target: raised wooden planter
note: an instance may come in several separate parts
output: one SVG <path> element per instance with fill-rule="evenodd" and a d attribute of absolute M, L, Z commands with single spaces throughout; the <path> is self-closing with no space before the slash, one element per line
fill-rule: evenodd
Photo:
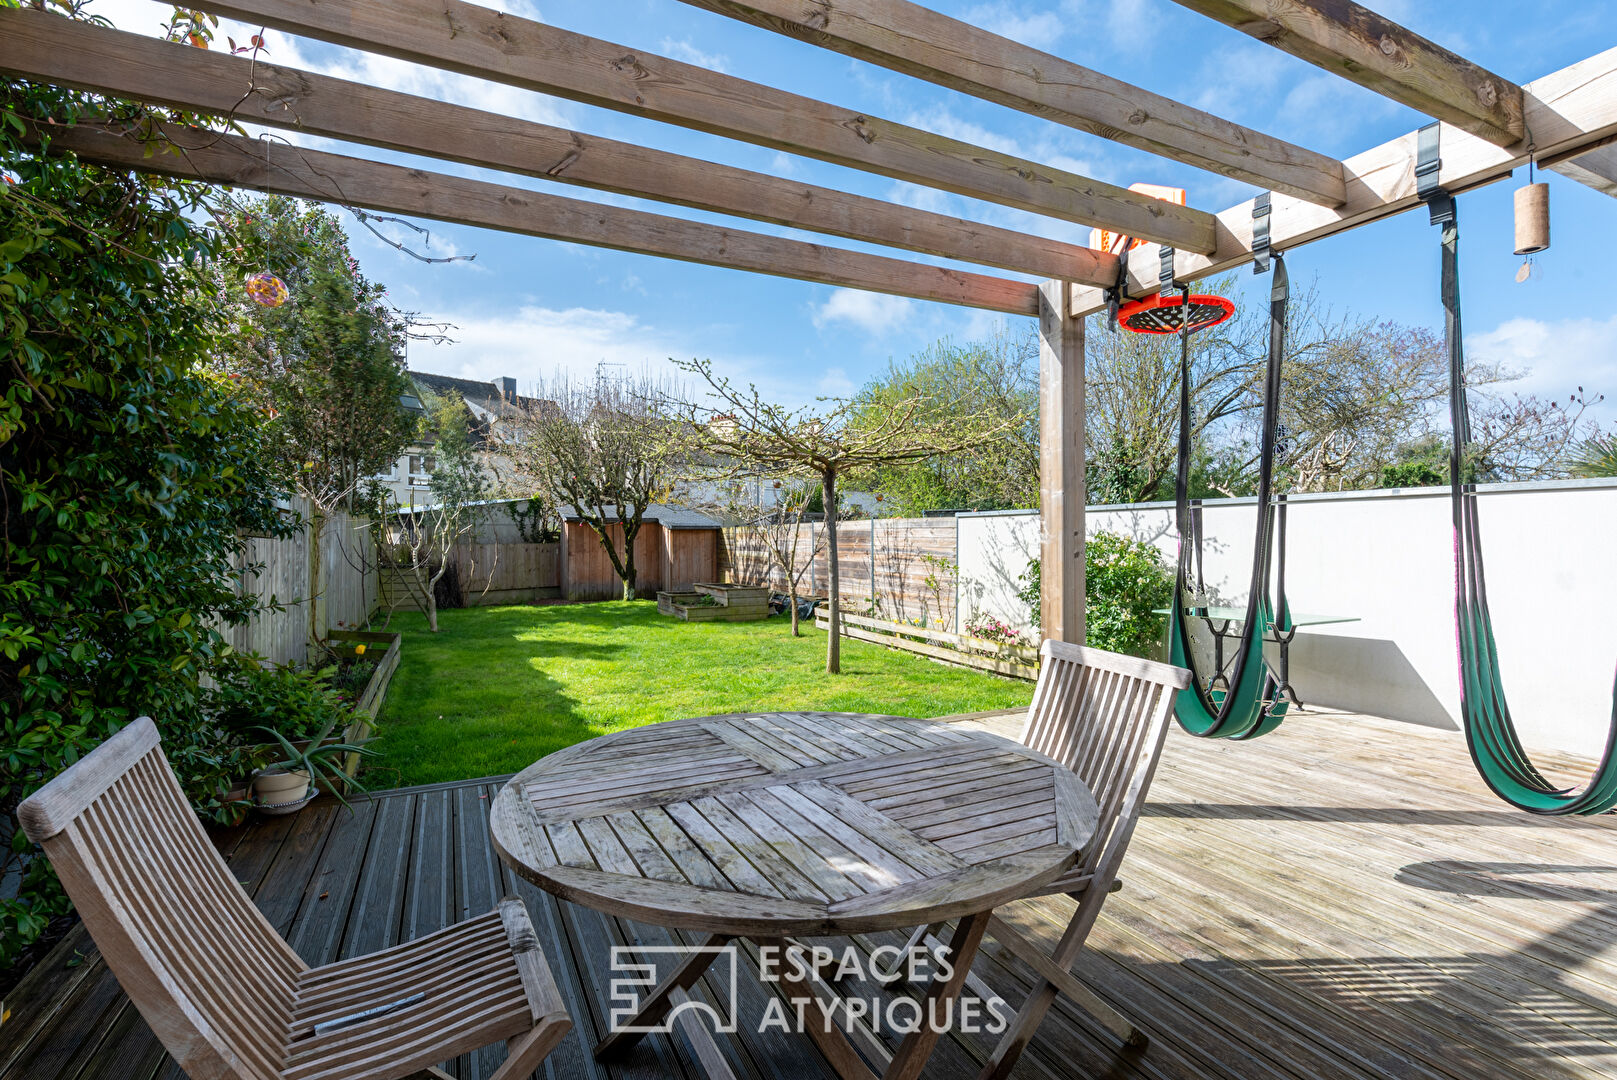
<path fill-rule="evenodd" d="M 1035 648 L 1007 645 L 946 631 L 930 629 L 843 613 L 840 618 L 842 636 L 875 643 L 949 663 L 1035 682 L 1038 675 L 1039 652 Z M 829 630 L 829 612 L 822 606 L 816 609 L 816 627 L 822 630 Z"/>
<path fill-rule="evenodd" d="M 658 612 L 688 622 L 715 621 L 756 621 L 769 617 L 768 602 L 770 591 L 767 587 L 742 586 L 728 583 L 695 583 L 691 592 L 657 592 Z"/>
<path fill-rule="evenodd" d="M 390 681 L 398 666 L 401 652 L 402 635 L 396 632 L 330 631 L 328 640 L 367 645 L 367 651 L 376 644 L 386 646 L 381 659 L 355 705 L 354 718 L 344 730 L 342 741 L 352 743 L 369 735 L 384 700 Z M 344 772 L 351 777 L 356 774 L 360 759 L 357 754 L 348 754 L 344 762 Z"/>

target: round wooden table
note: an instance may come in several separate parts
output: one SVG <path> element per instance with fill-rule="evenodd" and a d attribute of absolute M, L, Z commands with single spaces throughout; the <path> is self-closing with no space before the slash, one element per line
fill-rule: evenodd
<path fill-rule="evenodd" d="M 1092 796 L 1072 772 L 1049 758 L 994 734 L 901 717 L 827 713 L 753 713 L 678 720 L 610 734 L 547 756 L 512 779 L 495 799 L 491 819 L 494 844 L 515 872 L 558 897 L 607 913 L 671 928 L 709 932 L 709 947 L 740 937 L 775 943 L 797 935 L 842 935 L 960 920 L 950 943 L 955 974 L 928 992 L 948 999 L 959 992 L 993 907 L 1026 895 L 1068 871 L 1095 831 L 1098 815 Z M 636 1029 L 670 1014 L 715 955 L 710 951 L 692 955 L 641 1003 Z M 887 1077 L 917 1076 L 938 1035 L 922 1025 L 885 1064 Z M 806 1026 L 843 1077 L 872 1076 L 840 1031 Z M 782 977 L 783 990 L 797 1002 L 813 997 L 812 988 Z M 632 1032 L 604 1039 L 598 1056 L 639 1037 Z"/>

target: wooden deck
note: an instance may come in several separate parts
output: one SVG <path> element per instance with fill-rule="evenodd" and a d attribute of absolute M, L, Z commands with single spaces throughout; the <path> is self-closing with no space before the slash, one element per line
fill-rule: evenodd
<path fill-rule="evenodd" d="M 1173 739 L 1124 870 L 1124 889 L 1108 902 L 1079 974 L 1152 1035 L 1146 1051 L 1125 1053 L 1081 1014 L 1059 1004 L 1018 1068 L 1017 1076 L 1259 1080 L 1391 1077 L 1425 1080 L 1567 1080 L 1617 1074 L 1617 820 L 1541 820 L 1509 810 L 1482 790 L 1456 737 L 1365 718 L 1306 714 L 1251 745 Z M 314 964 L 373 950 L 488 910 L 503 892 L 525 898 L 579 1026 L 546 1065 L 545 1076 L 621 1080 L 701 1076 L 682 1037 L 653 1036 L 609 1068 L 594 1063 L 587 1049 L 602 1029 L 610 991 L 609 944 L 669 942 L 669 934 L 561 903 L 513 879 L 487 844 L 487 809 L 498 782 L 481 781 L 387 793 L 348 812 L 331 804 L 241 829 L 223 838 L 232 863 L 275 925 Z M 6 1000 L 12 1018 L 0 1028 L 0 1077 L 33 1080 L 147 1080 L 179 1076 L 82 937 L 76 935 Z M 755 1031 L 765 991 L 741 973 L 741 1035 L 723 1043 L 738 1076 L 771 1080 L 816 1080 L 833 1075 L 805 1037 Z M 975 972 L 1015 1005 L 1027 986 L 1027 971 L 989 942 Z M 969 1078 L 989 1038 L 944 1039 L 926 1074 Z M 1045 900 L 1011 909 L 1011 920 L 1050 941 L 1066 920 L 1067 900 Z M 449 1064 L 465 1080 L 487 1077 L 499 1053 Z"/>

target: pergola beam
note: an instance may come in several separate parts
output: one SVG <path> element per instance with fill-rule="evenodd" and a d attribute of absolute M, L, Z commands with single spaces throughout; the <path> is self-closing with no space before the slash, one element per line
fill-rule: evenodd
<path fill-rule="evenodd" d="M 1525 138 L 1523 88 L 1350 0 L 1176 0 L 1181 4 L 1289 53 L 1503 148 Z"/>
<path fill-rule="evenodd" d="M 0 8 L 0 70 L 27 78 L 266 125 L 712 211 L 1051 278 L 1108 286 L 1117 279 L 1116 255 L 825 188 L 309 72 L 120 31 L 27 8 Z"/>
<path fill-rule="evenodd" d="M 1617 145 L 1606 145 L 1597 149 L 1546 166 L 1552 171 L 1613 197 L 1617 197 Z"/>
<path fill-rule="evenodd" d="M 905 0 L 683 0 L 691 4 L 1146 151 L 1326 206 L 1339 206 L 1346 197 L 1340 161 L 1234 123 Z"/>
<path fill-rule="evenodd" d="M 1415 208 L 1418 204 L 1415 172 L 1417 135 L 1413 132 L 1344 161 L 1348 182 L 1348 203 L 1335 211 L 1276 193 L 1269 218 L 1272 246 L 1283 251 Z M 1525 121 L 1533 133 L 1540 160 L 1571 159 L 1617 134 L 1617 51 L 1615 47 L 1524 86 Z M 1504 179 L 1527 161 L 1525 146 L 1504 148 L 1445 123 L 1441 127 L 1439 185 L 1455 194 Z M 1252 202 L 1247 200 L 1219 214 L 1218 251 L 1210 257 L 1177 252 L 1174 272 L 1179 281 L 1191 281 L 1251 262 Z M 1129 253 L 1127 291 L 1130 296 L 1146 296 L 1158 290 L 1160 263 L 1157 249 L 1146 245 Z M 1104 308 L 1107 300 L 1099 289 L 1083 287 L 1073 289 L 1074 315 L 1085 315 Z"/>
<path fill-rule="evenodd" d="M 1001 204 L 1205 253 L 1215 250 L 1212 216 L 1203 211 L 1169 204 L 1109 184 L 795 94 L 457 0 L 201 0 L 201 9 L 292 33 L 683 126 Z"/>
<path fill-rule="evenodd" d="M 1039 290 L 1035 285 L 716 226 L 262 140 L 184 128 L 170 128 L 163 134 L 180 151 L 147 155 L 148 145 L 123 130 L 88 123 L 49 129 L 50 145 L 100 164 L 606 248 L 1021 315 L 1037 315 Z"/>

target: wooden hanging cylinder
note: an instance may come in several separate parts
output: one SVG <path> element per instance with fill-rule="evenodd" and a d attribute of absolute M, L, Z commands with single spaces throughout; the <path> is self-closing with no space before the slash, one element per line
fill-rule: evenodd
<path fill-rule="evenodd" d="M 1515 255 L 1528 255 L 1548 249 L 1550 245 L 1549 186 L 1541 182 L 1527 185 L 1514 192 Z"/>

